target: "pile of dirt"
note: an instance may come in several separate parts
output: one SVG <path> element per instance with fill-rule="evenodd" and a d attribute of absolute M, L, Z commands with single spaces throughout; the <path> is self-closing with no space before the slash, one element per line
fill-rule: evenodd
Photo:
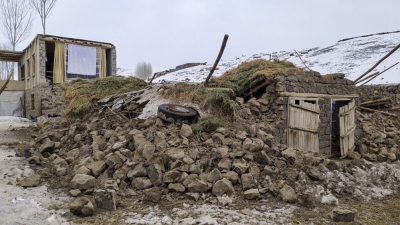
<path fill-rule="evenodd" d="M 299 151 L 274 142 L 272 123 L 260 122 L 260 113 L 266 102 L 253 98 L 245 104 L 242 98 L 236 98 L 236 103 L 244 117 L 232 121 L 233 126 L 229 128 L 220 127 L 211 133 L 193 133 L 196 125 L 176 124 L 167 123 L 153 116 L 143 120 L 136 118 L 148 102 L 142 102 L 144 89 L 100 100 L 95 102 L 95 109 L 83 119 L 77 119 L 74 123 L 66 125 L 49 121 L 40 122 L 34 130 L 36 134 L 28 146 L 19 150 L 19 154 L 28 157 L 36 176 L 28 179 L 37 181 L 45 178 L 54 188 L 64 188 L 76 199 L 71 205 L 70 211 L 79 216 L 89 216 L 101 209 L 114 210 L 122 206 L 121 202 L 139 200 L 144 203 L 157 203 L 168 197 L 179 199 L 185 198 L 189 201 L 213 201 L 223 205 L 237 204 L 241 202 L 271 198 L 276 198 L 289 203 L 312 207 L 316 201 L 328 204 L 338 204 L 336 195 L 349 195 L 365 199 L 387 195 L 397 191 L 400 181 L 400 171 L 389 164 L 373 165 L 358 157 L 348 160 L 333 160 L 314 152 Z M 263 121 L 276 121 L 276 114 L 263 114 Z M 377 187 L 371 190 L 370 186 Z"/>

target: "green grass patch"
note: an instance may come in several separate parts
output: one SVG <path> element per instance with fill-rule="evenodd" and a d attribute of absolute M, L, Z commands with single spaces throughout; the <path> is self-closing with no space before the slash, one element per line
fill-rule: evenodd
<path fill-rule="evenodd" d="M 65 91 L 64 98 L 66 106 L 64 113 L 65 117 L 69 119 L 83 118 L 87 114 L 91 112 L 93 108 L 93 102 L 100 99 L 108 97 L 114 95 L 120 94 L 131 91 L 138 90 L 142 87 L 146 85 L 145 81 L 134 77 L 112 76 L 101 79 L 89 80 L 77 79 L 67 83 L 63 84 L 62 87 Z"/>
<path fill-rule="evenodd" d="M 207 133 L 211 133 L 221 127 L 227 128 L 231 128 L 232 126 L 230 123 L 223 119 L 218 117 L 211 116 L 209 117 L 205 117 L 200 119 L 200 120 L 196 125 L 193 130 L 195 134 L 199 134 L 203 132 Z"/>
<path fill-rule="evenodd" d="M 204 109 L 212 111 L 212 113 L 222 117 L 223 116 L 228 116 L 237 115 L 239 107 L 235 101 L 231 97 L 227 92 L 222 89 L 218 88 L 208 88 L 203 85 L 195 85 L 183 83 L 179 83 L 168 89 L 164 95 L 167 98 L 172 99 L 174 103 L 187 102 L 191 102 L 199 105 Z"/>

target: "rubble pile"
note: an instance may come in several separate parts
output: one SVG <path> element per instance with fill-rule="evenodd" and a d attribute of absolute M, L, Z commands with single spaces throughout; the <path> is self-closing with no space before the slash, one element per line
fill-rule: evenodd
<path fill-rule="evenodd" d="M 154 117 L 143 120 L 134 118 L 143 108 L 145 103 L 138 104 L 142 92 L 138 91 L 98 101 L 95 112 L 66 127 L 59 123 L 45 122 L 39 123 L 34 138 L 26 149 L 21 149 L 19 154 L 28 157 L 31 164 L 40 178 L 46 178 L 53 187 L 66 188 L 71 196 L 77 197 L 71 205 L 71 213 L 82 216 L 91 216 L 95 207 L 115 211 L 120 200 L 129 198 L 138 199 L 143 202 L 158 203 L 164 199 L 174 197 L 197 201 L 218 201 L 223 205 L 242 200 L 252 200 L 275 197 L 289 203 L 297 203 L 312 207 L 315 201 L 337 204 L 337 200 L 331 193 L 347 194 L 348 185 L 357 183 L 357 177 L 349 177 L 357 171 L 369 179 L 373 179 L 366 170 L 373 167 L 358 157 L 346 163 L 329 159 L 318 153 L 295 150 L 284 145 L 275 143 L 273 134 L 272 123 L 278 123 L 276 114 L 264 114 L 260 120 L 260 112 L 266 112 L 269 104 L 263 99 L 252 99 L 244 104 L 243 99 L 237 98 L 244 120 L 238 119 L 233 129 L 221 128 L 210 134 L 206 133 L 194 134 L 191 126 L 186 124 L 171 124 Z M 376 136 L 366 121 L 362 120 L 361 125 L 365 132 L 360 140 L 358 148 L 364 159 L 371 160 L 367 156 L 375 151 L 376 160 L 396 160 L 397 138 L 393 135 L 399 131 L 393 126 L 385 125 L 385 132 Z M 389 176 L 380 176 L 381 183 L 391 180 L 389 188 L 397 190 L 400 179 L 400 174 L 393 169 L 384 166 L 382 170 L 387 172 Z M 351 192 L 362 194 L 368 188 L 359 188 Z"/>

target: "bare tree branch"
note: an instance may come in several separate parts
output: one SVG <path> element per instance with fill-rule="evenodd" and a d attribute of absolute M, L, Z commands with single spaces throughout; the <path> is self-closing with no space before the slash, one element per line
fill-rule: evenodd
<path fill-rule="evenodd" d="M 0 61 L 0 80 L 6 80 L 9 74 L 10 74 L 13 67 L 13 63 L 12 62 Z M 11 45 L 4 43 L 2 44 L 0 44 L 0 50 L 11 50 Z"/>
<path fill-rule="evenodd" d="M 43 30 L 43 34 L 46 34 L 46 21 L 49 16 L 51 11 L 55 5 L 57 1 L 58 0 L 30 0 L 30 2 L 32 6 L 38 13 L 41 19 L 42 26 Z"/>
<path fill-rule="evenodd" d="M 0 28 L 2 32 L 6 37 L 12 46 L 12 50 L 15 51 L 16 46 L 28 37 L 31 31 L 33 21 L 34 17 L 32 13 L 32 9 L 29 5 L 27 0 L 0 0 L 0 24 L 1 24 Z"/>
<path fill-rule="evenodd" d="M 144 80 L 146 80 L 151 76 L 152 72 L 152 67 L 150 63 L 143 62 L 139 62 L 136 67 L 135 70 L 135 76 Z"/>

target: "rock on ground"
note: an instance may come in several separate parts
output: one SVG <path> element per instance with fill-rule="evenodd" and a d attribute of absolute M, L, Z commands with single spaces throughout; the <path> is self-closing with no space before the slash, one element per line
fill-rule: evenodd
<path fill-rule="evenodd" d="M 79 197 L 81 198 L 76 198 L 70 205 L 70 212 L 78 216 L 84 217 L 93 215 L 94 210 L 94 206 L 93 205 L 88 198 L 84 197 Z"/>

